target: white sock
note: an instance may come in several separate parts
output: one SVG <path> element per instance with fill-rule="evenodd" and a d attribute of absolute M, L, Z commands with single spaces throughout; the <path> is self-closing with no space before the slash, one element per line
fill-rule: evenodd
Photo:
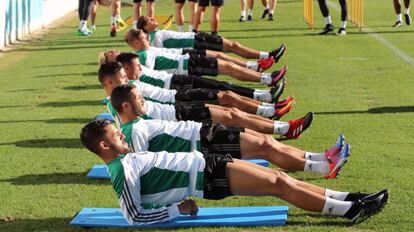
<path fill-rule="evenodd" d="M 272 81 L 272 78 L 270 74 L 268 73 L 262 73 L 261 79 L 261 83 L 268 85 L 271 85 Z"/>
<path fill-rule="evenodd" d="M 354 202 L 348 201 L 341 201 L 337 200 L 327 197 L 325 201 L 325 204 L 323 208 L 322 213 L 327 214 L 339 216 L 342 216 L 352 207 L 353 203 Z"/>
<path fill-rule="evenodd" d="M 262 102 L 261 105 L 263 106 L 270 107 L 274 107 L 274 103 L 272 103 Z"/>
<path fill-rule="evenodd" d="M 193 25 L 189 25 L 189 32 L 193 32 Z"/>
<path fill-rule="evenodd" d="M 273 15 L 274 11 L 272 10 L 270 10 L 269 13 Z"/>
<path fill-rule="evenodd" d="M 122 17 L 120 15 L 116 15 L 115 18 L 117 20 Z"/>
<path fill-rule="evenodd" d="M 259 69 L 259 65 L 258 65 L 257 61 L 247 61 L 246 63 L 246 67 L 249 69 L 256 71 Z"/>
<path fill-rule="evenodd" d="M 270 102 L 272 101 L 272 97 L 269 90 L 267 92 L 257 91 L 256 90 L 253 94 L 254 99 L 262 102 Z"/>
<path fill-rule="evenodd" d="M 132 27 L 132 29 L 137 29 L 137 21 L 134 21 Z"/>
<path fill-rule="evenodd" d="M 284 135 L 288 132 L 289 128 L 289 123 L 285 122 L 278 121 L 274 121 L 273 133 L 276 134 L 280 135 Z"/>
<path fill-rule="evenodd" d="M 267 3 L 266 5 L 266 9 L 270 9 L 269 5 Z"/>
<path fill-rule="evenodd" d="M 406 8 L 405 10 L 405 14 L 407 14 L 408 16 L 410 8 Z"/>
<path fill-rule="evenodd" d="M 79 28 L 78 26 L 79 30 L 82 30 L 84 25 L 85 20 L 84 22 L 84 20 L 80 20 L 79 24 Z"/>
<path fill-rule="evenodd" d="M 275 110 L 274 106 L 270 107 L 259 105 L 256 113 L 258 115 L 260 115 L 264 117 L 270 117 L 274 116 L 275 112 Z"/>
<path fill-rule="evenodd" d="M 178 31 L 179 32 L 184 32 L 184 25 L 177 25 Z"/>
<path fill-rule="evenodd" d="M 252 16 L 252 9 L 248 9 L 248 15 L 251 16 Z"/>
<path fill-rule="evenodd" d="M 267 52 L 260 51 L 259 59 L 265 59 L 269 58 L 269 53 Z"/>
<path fill-rule="evenodd" d="M 341 21 L 341 28 L 344 28 L 345 30 L 347 23 L 347 21 Z"/>
<path fill-rule="evenodd" d="M 340 192 L 328 189 L 326 189 L 325 192 L 325 197 L 328 197 L 336 200 L 343 201 L 344 201 L 347 196 L 348 196 L 349 192 Z"/>
<path fill-rule="evenodd" d="M 396 16 L 396 20 L 402 22 L 402 14 L 397 14 Z"/>
<path fill-rule="evenodd" d="M 325 153 L 317 153 L 307 152 L 306 150 L 305 155 L 305 159 L 313 161 L 326 161 Z"/>
<path fill-rule="evenodd" d="M 328 174 L 329 170 L 329 166 L 328 162 L 324 161 L 313 161 L 306 159 L 305 161 L 304 170 L 305 172 L 309 172 L 318 173 L 324 175 Z"/>
<path fill-rule="evenodd" d="M 328 16 L 324 18 L 326 24 L 332 24 L 332 21 L 330 16 Z"/>
<path fill-rule="evenodd" d="M 241 17 L 244 18 L 246 17 L 246 13 L 245 10 L 242 10 L 241 13 Z"/>
<path fill-rule="evenodd" d="M 116 18 L 112 16 L 111 19 L 111 24 L 115 24 L 116 20 Z"/>
<path fill-rule="evenodd" d="M 91 25 L 90 28 L 92 29 L 96 29 L 96 25 Z"/>

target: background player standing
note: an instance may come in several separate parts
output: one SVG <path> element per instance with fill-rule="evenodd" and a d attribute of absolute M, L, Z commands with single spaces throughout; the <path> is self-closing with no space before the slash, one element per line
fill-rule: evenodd
<path fill-rule="evenodd" d="M 334 31 L 334 27 L 332 23 L 332 22 L 326 2 L 326 0 L 318 0 L 321 12 L 324 18 L 326 25 L 324 29 L 318 34 L 322 35 L 327 34 L 330 32 Z M 347 14 L 347 7 L 346 0 L 339 0 L 339 1 L 341 8 L 341 25 L 337 33 L 335 34 L 340 35 L 346 35 Z"/>
<path fill-rule="evenodd" d="M 393 5 L 395 10 L 396 16 L 396 23 L 392 26 L 397 27 L 398 27 L 402 25 L 402 21 L 401 6 L 400 0 L 393 0 Z M 409 14 L 409 12 L 410 0 L 404 0 L 405 14 L 404 12 L 405 22 L 408 26 L 409 25 L 411 24 L 411 18 Z"/>

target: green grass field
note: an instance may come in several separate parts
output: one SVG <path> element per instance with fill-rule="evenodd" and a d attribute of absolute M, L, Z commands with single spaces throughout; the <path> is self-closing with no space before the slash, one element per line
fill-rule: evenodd
<path fill-rule="evenodd" d="M 341 231 L 347 230 L 358 231 L 408 231 L 414 229 L 413 187 L 414 149 L 414 45 L 414 26 L 397 28 L 392 28 L 395 18 L 390 0 L 366 1 L 365 23 L 370 30 L 362 33 L 350 25 L 347 36 L 341 37 L 315 35 L 323 25 L 323 21 L 315 5 L 315 19 L 318 29 L 314 31 L 308 30 L 302 19 L 302 0 L 279 0 L 275 22 L 258 20 L 262 8 L 256 3 L 253 22 L 238 23 L 239 1 L 227 1 L 222 11 L 221 35 L 261 50 L 271 50 L 283 42 L 288 46 L 287 52 L 275 69 L 284 64 L 289 64 L 288 78 L 289 84 L 285 94 L 294 94 L 297 102 L 295 108 L 284 120 L 298 117 L 309 111 L 316 112 L 313 126 L 298 140 L 287 143 L 312 151 L 322 151 L 333 143 L 339 133 L 344 133 L 352 145 L 352 155 L 338 180 L 324 180 L 315 175 L 291 173 L 296 177 L 316 184 L 335 189 L 354 191 L 375 191 L 385 187 L 391 190 L 390 202 L 382 213 L 364 223 L 348 228 L 346 221 L 338 218 L 329 218 L 290 207 L 288 225 L 284 227 L 242 228 L 244 230 Z M 1 53 L 0 64 L 0 110 L 0 231 L 81 231 L 85 229 L 72 227 L 67 224 L 74 214 L 84 207 L 118 207 L 118 203 L 109 181 L 88 180 L 85 176 L 87 171 L 100 160 L 81 146 L 79 139 L 80 128 L 98 114 L 106 110 L 99 102 L 105 96 L 97 80 L 97 53 L 106 49 L 117 48 L 123 51 L 129 51 L 121 36 L 109 38 L 109 10 L 99 7 L 97 33 L 88 38 L 77 37 L 74 32 L 78 22 L 74 13 L 71 19 L 48 31 L 45 36 L 13 50 Z M 278 205 L 287 203 L 273 198 L 233 197 L 223 201 L 198 201 L 199 206 L 223 206 Z M 172 13 L 173 1 L 157 1 L 156 11 L 160 14 Z M 331 14 L 337 27 L 339 20 L 339 12 L 331 7 Z M 195 228 L 184 230 L 211 231 L 222 231 L 224 228 Z M 396 49 L 408 56 L 407 61 L 396 53 Z M 131 7 L 123 10 L 123 18 L 131 12 Z M 204 20 L 203 29 L 209 30 L 208 20 Z M 229 231 L 240 231 L 240 228 L 225 228 Z M 261 88 L 259 84 L 246 84 L 252 87 Z M 99 231 L 114 231 L 114 229 L 99 229 Z"/>

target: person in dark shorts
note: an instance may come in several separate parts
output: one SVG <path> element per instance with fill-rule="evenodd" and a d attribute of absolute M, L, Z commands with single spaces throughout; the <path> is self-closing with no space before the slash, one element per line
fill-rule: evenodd
<path fill-rule="evenodd" d="M 133 18 L 134 16 L 133 28 L 136 28 L 138 19 L 141 17 L 141 4 L 142 0 L 133 0 Z M 155 10 L 154 6 L 155 6 L 154 0 L 146 0 L 146 5 L 147 13 L 146 15 L 151 18 L 153 18 L 155 15 Z"/>
<path fill-rule="evenodd" d="M 185 0 L 175 0 L 175 4 L 176 8 L 175 7 L 176 12 L 175 16 L 177 27 L 179 32 L 184 32 L 184 14 L 183 10 L 185 2 Z M 189 6 L 189 30 L 187 31 L 192 32 L 193 30 L 193 23 L 194 19 L 197 9 L 198 5 L 197 0 L 188 0 Z"/>
<path fill-rule="evenodd" d="M 82 143 L 87 149 L 100 157 L 107 165 L 111 176 L 112 184 L 118 198 L 122 213 L 129 224 L 134 225 L 145 225 L 170 221 L 182 214 L 196 216 L 198 212 L 198 208 L 195 202 L 187 197 L 196 197 L 214 200 L 219 200 L 233 195 L 248 196 L 272 196 L 280 198 L 304 210 L 343 217 L 348 219 L 353 223 L 361 222 L 378 213 L 382 210 L 388 201 L 389 193 L 387 189 L 371 194 L 356 192 L 341 192 L 321 187 L 295 179 L 284 172 L 262 167 L 233 157 L 228 153 L 215 153 L 210 150 L 201 153 L 197 151 L 179 152 L 169 152 L 165 151 L 153 152 L 148 151 L 132 152 L 125 140 L 127 138 L 108 121 L 98 120 L 85 125 L 82 129 L 80 135 Z M 219 133 L 219 128 L 210 127 L 208 137 L 215 137 L 214 133 Z M 161 207 L 144 209 L 141 204 L 155 204 Z M 236 131 L 227 133 L 227 142 L 231 136 L 235 140 Z"/>
<path fill-rule="evenodd" d="M 224 0 L 198 0 L 198 4 L 199 4 L 194 20 L 193 26 L 193 30 L 194 32 L 198 32 L 200 25 L 203 20 L 206 7 L 209 7 L 211 2 L 212 9 L 210 21 L 210 26 L 211 34 L 215 34 L 214 35 L 218 34 L 220 21 L 220 9 L 223 4 L 224 4 Z"/>

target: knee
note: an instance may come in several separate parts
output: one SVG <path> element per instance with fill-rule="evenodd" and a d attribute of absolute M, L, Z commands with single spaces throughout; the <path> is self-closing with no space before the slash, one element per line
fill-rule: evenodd
<path fill-rule="evenodd" d="M 281 172 L 277 172 L 279 173 L 275 173 L 276 178 L 275 184 L 275 191 L 276 196 L 282 198 L 286 198 L 286 196 L 290 196 L 293 191 L 297 188 L 298 188 L 295 184 L 291 177 L 286 174 L 287 173 Z"/>
<path fill-rule="evenodd" d="M 222 96 L 223 100 L 228 101 L 232 101 L 234 98 L 234 93 L 232 91 L 227 90 L 223 91 L 219 91 L 222 92 Z"/>
<path fill-rule="evenodd" d="M 242 46 L 241 45 L 240 43 L 236 41 L 232 41 L 230 44 L 230 47 L 233 49 L 238 49 Z"/>
<path fill-rule="evenodd" d="M 238 109 L 234 107 L 233 107 L 229 108 L 229 109 L 231 117 L 233 120 L 237 120 L 241 119 L 243 112 Z"/>

